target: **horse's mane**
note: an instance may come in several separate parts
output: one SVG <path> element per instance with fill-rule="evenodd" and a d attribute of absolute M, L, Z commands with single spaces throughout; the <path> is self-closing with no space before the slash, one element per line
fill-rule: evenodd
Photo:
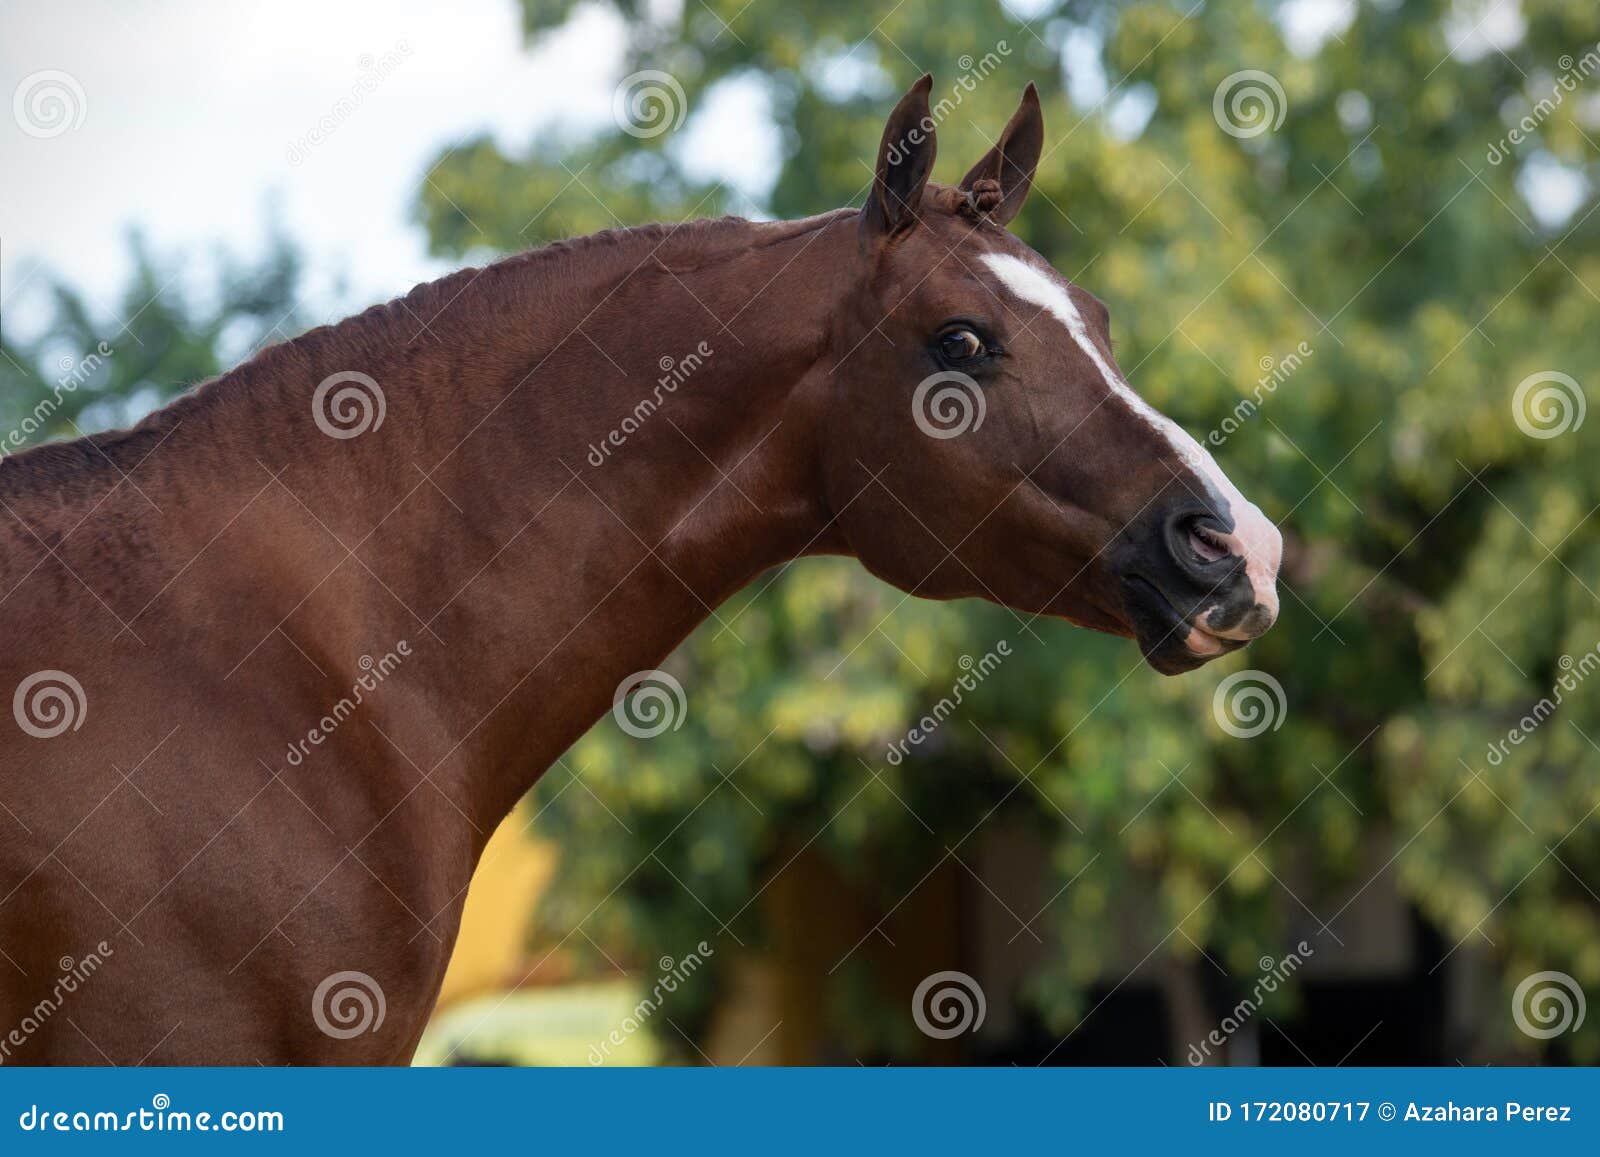
<path fill-rule="evenodd" d="M 481 266 L 462 268 L 332 324 L 318 326 L 286 340 L 265 346 L 239 365 L 186 391 L 129 428 L 37 446 L 0 459 L 0 481 L 25 475 L 29 482 L 64 485 L 110 467 L 112 459 L 124 457 L 136 462 L 176 424 L 204 412 L 222 398 L 272 389 L 272 383 L 302 379 L 307 368 L 335 362 L 360 366 L 408 345 L 455 309 L 470 304 L 472 322 L 492 327 L 517 325 L 530 293 L 559 283 L 561 298 L 611 284 L 652 266 L 680 273 L 813 232 L 857 211 L 842 209 L 808 218 L 760 223 L 733 216 L 618 228 L 549 243 Z M 478 286 L 469 304 L 466 292 Z"/>
<path fill-rule="evenodd" d="M 564 295 L 576 287 L 608 285 L 653 265 L 679 273 L 810 233 L 856 210 L 843 209 L 805 219 L 758 222 L 735 216 L 617 228 L 556 241 L 477 267 L 467 267 L 417 286 L 404 295 L 372 307 L 332 325 L 317 327 L 263 350 L 238 369 L 269 365 L 279 358 L 318 353 L 323 346 L 350 343 L 364 347 L 404 345 L 416 339 L 424 321 L 430 325 L 461 299 L 469 287 L 481 283 L 486 291 L 479 299 L 512 323 L 522 287 L 561 281 Z"/>

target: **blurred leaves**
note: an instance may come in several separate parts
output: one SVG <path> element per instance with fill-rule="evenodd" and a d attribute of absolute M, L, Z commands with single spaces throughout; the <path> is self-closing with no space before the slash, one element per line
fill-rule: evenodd
<path fill-rule="evenodd" d="M 939 127 L 939 180 L 953 180 L 987 147 L 1031 79 L 1046 103 L 1047 153 L 1016 232 L 1110 305 L 1120 361 L 1144 396 L 1199 435 L 1226 429 L 1217 457 L 1289 538 L 1279 627 L 1240 656 L 1174 681 L 1150 673 L 1129 644 L 987 605 L 910 601 L 843 560 L 808 560 L 768 575 L 720 609 L 667 663 L 689 693 L 682 729 L 639 741 L 603 720 L 548 773 L 530 805 L 567 854 L 537 916 L 539 936 L 641 965 L 713 938 L 719 952 L 674 999 L 673 1022 L 698 1038 L 736 952 L 773 943 L 769 885 L 804 853 L 881 911 L 892 911 L 950 856 L 972 865 L 984 831 L 1024 832 L 1045 849 L 1044 907 L 1031 924 L 1047 942 L 1023 995 L 1055 1033 L 1071 1031 L 1133 958 L 1192 964 L 1202 950 L 1243 981 L 1302 937 L 1337 955 L 1324 928 L 1367 890 L 1398 886 L 1456 952 L 1488 959 L 1502 984 L 1497 1009 L 1526 974 L 1556 968 L 1600 993 L 1600 670 L 1562 688 L 1600 644 L 1600 420 L 1533 438 L 1513 419 L 1512 394 L 1529 375 L 1562 370 L 1591 391 L 1600 357 L 1599 77 L 1586 77 L 1517 145 L 1507 136 L 1600 40 L 1600 9 L 1559 0 L 1522 0 L 1526 33 L 1517 44 L 1452 56 L 1449 0 L 1356 0 L 1352 21 L 1306 56 L 1285 44 L 1278 3 L 1249 0 L 1084 0 L 641 4 L 610 0 L 629 25 L 623 72 L 666 70 L 683 89 L 688 123 L 659 136 L 542 137 L 515 151 L 478 137 L 443 153 L 420 186 L 417 211 L 435 252 L 467 257 L 640 222 L 722 214 L 800 216 L 862 200 L 887 107 L 925 69 L 955 105 Z M 124 301 L 104 312 L 62 288 L 48 340 L 0 347 L 0 418 L 13 427 L 102 339 L 115 348 L 38 437 L 122 422 L 300 324 L 291 309 L 299 268 L 284 249 L 258 269 L 233 269 L 209 306 L 160 291 L 172 272 L 141 248 Z M 683 146 L 715 92 L 754 81 L 765 96 L 782 157 L 767 187 L 732 191 L 687 162 Z M 879 1015 L 886 983 L 856 954 L 837 969 L 820 1014 L 853 1055 L 914 1056 L 904 1017 Z M 1254 739 L 1234 739 L 1215 723 L 1212 696 L 1223 677 L 1251 666 L 1284 686 L 1287 717 Z M 1282 125 L 1243 139 L 1221 131 L 1213 110 L 1219 85 L 1243 69 L 1268 72 L 1284 91 Z M 888 754 L 1002 639 L 1013 651 L 902 762 Z M 1529 195 L 1529 167 L 1557 166 L 1583 190 L 1576 211 L 1554 222 Z M 521 0 L 525 34 L 535 40 L 576 16 L 573 0 Z M 1502 1015 L 1483 1015 L 1477 1055 L 1537 1048 Z M 1557 1044 L 1581 1060 L 1600 1059 L 1600 1016 Z M 1105 73 L 1103 100 L 1073 103 L 1082 85 L 1085 44 Z M 1559 705 L 1531 729 L 1522 722 L 1561 687 Z M 993 71 L 958 90 L 974 59 Z"/>
<path fill-rule="evenodd" d="M 762 942 L 761 888 L 804 845 L 888 909 L 951 849 L 1002 815 L 1039 834 L 1050 854 L 1048 953 L 1027 991 L 1053 1030 L 1067 1032 L 1092 1005 L 1088 987 L 1119 977 L 1112 925 L 1135 915 L 1137 949 L 1189 959 L 1202 947 L 1241 976 L 1321 927 L 1386 872 L 1450 943 L 1493 959 L 1508 992 L 1528 971 L 1560 968 L 1600 991 L 1599 678 L 1493 767 L 1486 754 L 1561 675 L 1559 659 L 1600 645 L 1598 422 L 1546 440 L 1526 436 L 1511 417 L 1517 383 L 1545 369 L 1586 377 L 1600 361 L 1600 253 L 1593 210 L 1600 92 L 1573 94 L 1504 164 L 1491 148 L 1600 37 L 1600 11 L 1551 0 L 1525 0 L 1523 40 L 1470 58 L 1450 55 L 1446 1 L 1356 3 L 1351 23 L 1306 56 L 1287 48 L 1273 5 L 1250 1 L 908 5 L 710 0 L 669 9 L 617 4 L 632 22 L 626 68 L 669 70 L 685 89 L 690 122 L 719 83 L 759 77 L 784 147 L 771 188 L 733 196 L 685 175 L 675 136 L 535 142 L 517 156 L 480 141 L 443 156 L 419 202 L 436 249 L 510 248 L 618 223 L 706 214 L 754 195 L 768 214 L 796 217 L 862 199 L 886 107 L 925 68 L 935 73 L 935 100 L 987 51 L 1000 61 L 941 122 L 938 179 L 952 180 L 986 147 L 1030 79 L 1046 101 L 1047 153 L 1017 232 L 1111 305 L 1120 361 L 1146 397 L 1200 435 L 1256 399 L 1218 454 L 1233 479 L 1283 525 L 1290 540 L 1281 624 L 1240 658 L 1172 682 L 1148 673 L 1128 645 L 987 606 L 908 602 L 847 563 L 815 560 L 784 569 L 720 610 L 672 659 L 691 698 L 683 730 L 643 743 L 602 722 L 540 788 L 541 829 L 569 849 L 540 925 L 558 939 L 583 918 L 644 958 L 693 942 L 723 921 L 748 944 Z M 1269 670 L 1287 690 L 1282 728 L 1240 741 L 1213 725 L 1211 692 L 1230 670 Z M 1226 77 L 1247 68 L 1269 72 L 1286 95 L 1282 126 L 1246 139 L 1220 132 L 1212 98 Z M 982 656 L 1005 638 L 1015 653 L 897 767 L 886 752 L 957 680 L 961 655 Z M 1543 225 L 1517 176 L 1529 159 L 1559 160 L 1585 182 L 1583 203 L 1563 224 Z M 896 1026 L 847 1015 L 865 990 L 860 977 L 839 981 L 830 1031 L 855 1048 L 897 1055 Z M 1109 91 L 1094 108 L 1070 103 L 1061 61 L 1071 38 L 1097 43 Z M 1532 1048 L 1503 1017 L 1484 1017 L 1481 1049 Z M 523 0 L 529 35 L 559 26 L 570 4 Z M 1600 1056 L 1594 1026 L 1568 1041 L 1574 1056 Z M 1304 342 L 1311 352 L 1264 391 L 1275 367 Z M 1155 108 L 1132 132 L 1122 114 L 1140 100 Z"/>
<path fill-rule="evenodd" d="M 300 257 L 283 237 L 275 235 L 266 255 L 251 263 L 221 254 L 213 285 L 196 285 L 183 258 L 153 254 L 137 232 L 128 241 L 133 267 L 119 299 L 106 308 L 61 283 L 52 284 L 50 320 L 39 338 L 25 343 L 13 339 L 10 326 L 0 349 L 0 448 L 10 454 L 55 437 L 70 437 L 134 423 L 170 397 L 228 369 L 265 344 L 286 339 L 305 327 L 297 306 L 301 273 Z"/>

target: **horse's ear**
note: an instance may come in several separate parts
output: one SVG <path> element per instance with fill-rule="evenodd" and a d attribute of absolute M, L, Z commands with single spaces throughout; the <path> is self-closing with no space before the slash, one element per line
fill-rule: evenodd
<path fill-rule="evenodd" d="M 881 140 L 872 190 L 864 210 L 863 225 L 870 234 L 889 235 L 914 224 L 926 183 L 933 168 L 936 151 L 935 133 L 928 98 L 932 82 L 931 74 L 924 74 L 905 94 L 890 115 Z"/>
<path fill-rule="evenodd" d="M 1035 86 L 1030 82 L 1025 89 L 1021 102 L 995 145 L 962 179 L 958 187 L 969 194 L 975 208 L 984 213 L 995 223 L 1005 225 L 1020 211 L 1029 191 L 1041 154 L 1043 139 L 1042 111 Z"/>

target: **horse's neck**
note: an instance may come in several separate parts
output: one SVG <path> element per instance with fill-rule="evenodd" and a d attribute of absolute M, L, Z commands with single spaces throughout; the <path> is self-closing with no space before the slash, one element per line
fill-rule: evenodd
<path fill-rule="evenodd" d="M 817 467 L 829 316 L 855 239 L 848 216 L 815 223 L 732 227 L 701 252 L 629 238 L 586 260 L 517 260 L 442 282 L 365 316 L 274 349 L 125 433 L 41 450 L 0 466 L 0 496 L 7 500 L 5 561 L 23 577 L 53 556 L 86 590 L 82 621 L 101 624 L 117 646 L 142 649 L 202 633 L 212 653 L 184 655 L 187 666 L 293 710 L 355 680 L 359 658 L 408 639 L 414 656 L 369 706 L 409 762 L 451 782 L 491 824 L 610 704 L 619 680 L 660 663 L 687 633 L 762 569 L 802 554 L 842 551 L 825 508 Z M 384 421 L 353 438 L 332 438 L 314 419 L 317 384 L 350 370 L 368 375 L 384 393 Z M 325 683 L 302 689 L 310 658 Z"/>
<path fill-rule="evenodd" d="M 659 664 L 684 636 L 763 569 L 803 554 L 841 550 L 823 503 L 817 450 L 829 315 L 855 234 L 847 219 L 814 228 L 750 227 L 758 242 L 698 262 L 692 254 L 622 253 L 622 264 L 584 291 L 538 282 L 523 288 L 519 358 L 499 358 L 481 379 L 431 383 L 457 394 L 461 415 L 432 414 L 441 428 L 415 463 L 373 460 L 365 477 L 400 476 L 391 486 L 420 489 L 363 552 L 380 575 L 409 574 L 399 586 L 443 652 L 439 669 L 458 679 L 469 668 L 471 691 L 444 713 L 440 728 L 459 748 L 449 756 L 489 817 L 498 818 L 542 770 L 609 708 L 620 680 Z M 433 325 L 446 349 L 461 341 L 448 312 Z M 390 507 L 386 496 L 368 507 L 368 523 Z M 475 313 L 470 288 L 460 299 L 465 316 Z M 356 440 L 369 454 L 381 443 Z M 403 406 L 390 398 L 391 422 Z"/>

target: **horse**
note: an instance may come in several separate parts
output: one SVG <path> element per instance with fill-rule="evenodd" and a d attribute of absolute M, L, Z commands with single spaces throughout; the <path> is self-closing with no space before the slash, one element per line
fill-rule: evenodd
<path fill-rule="evenodd" d="M 1031 84 L 995 145 L 952 187 L 931 181 L 937 134 L 924 75 L 889 114 L 865 204 L 794 221 L 709 220 L 623 229 L 549 245 L 417 287 L 404 297 L 271 347 L 124 430 L 37 446 L 0 462 L 0 604 L 7 624 L 0 678 L 14 705 L 0 744 L 0 1062 L 86 1064 L 405 1064 L 434 1009 L 470 878 L 489 835 L 551 763 L 726 599 L 770 568 L 807 555 L 850 556 L 884 582 L 923 599 L 977 598 L 1133 639 L 1156 671 L 1177 675 L 1245 645 L 1274 623 L 1281 536 L 1195 440 L 1133 392 L 1112 357 L 1107 308 L 1007 230 L 1031 188 L 1044 140 L 1040 102 Z"/>

